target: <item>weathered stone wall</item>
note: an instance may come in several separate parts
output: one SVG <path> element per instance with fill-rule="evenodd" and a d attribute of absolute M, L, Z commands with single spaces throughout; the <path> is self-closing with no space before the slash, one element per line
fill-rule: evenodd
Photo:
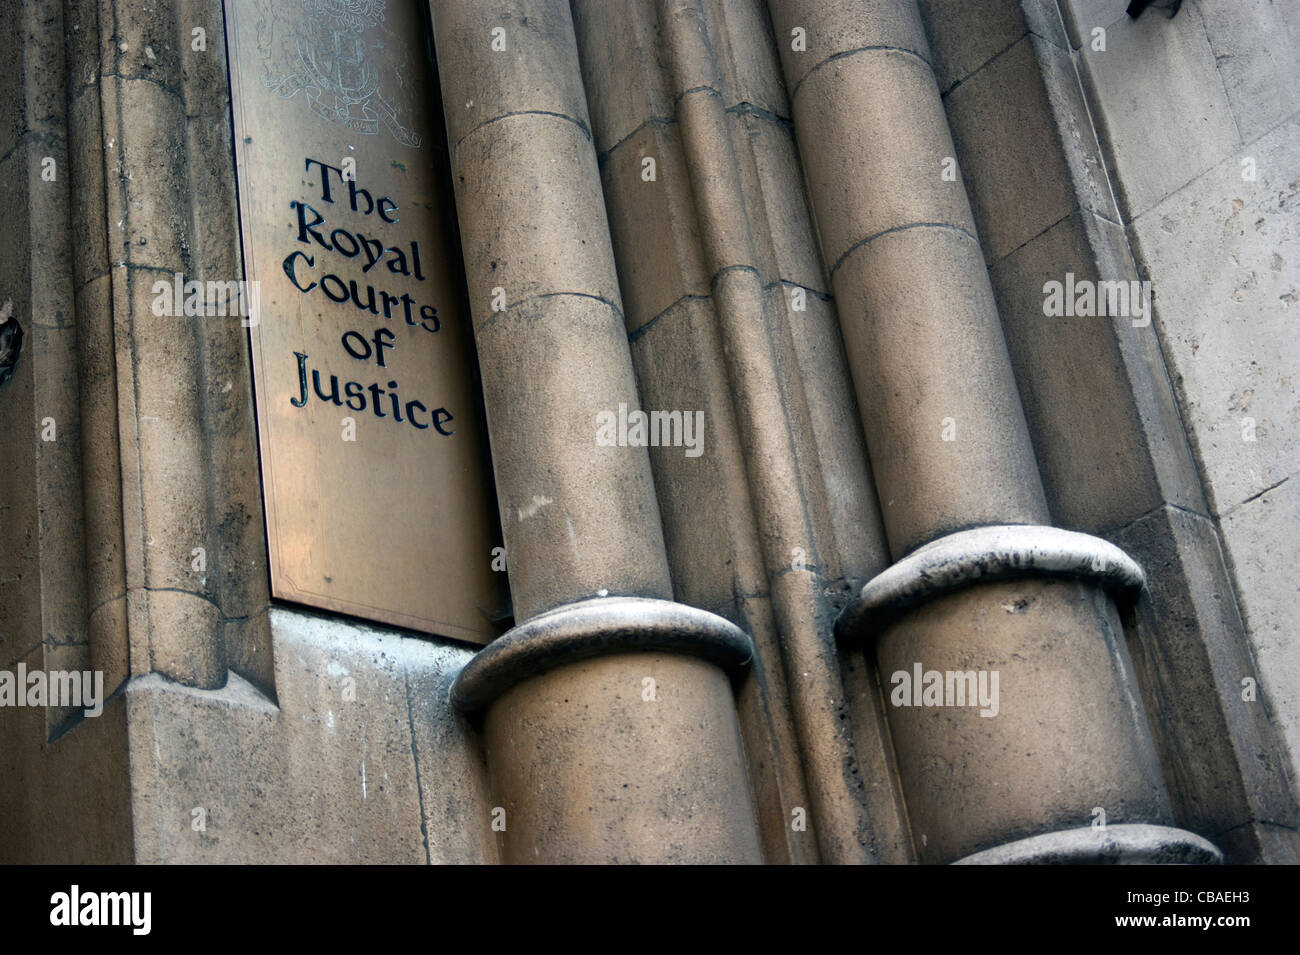
<path fill-rule="evenodd" d="M 1221 96 L 1216 66 L 1208 59 L 1198 67 L 1170 45 L 1202 16 L 1193 0 L 1173 22 L 1154 9 L 1132 22 L 1120 3 L 1062 4 L 1043 2 L 922 0 L 941 87 L 981 235 L 1054 519 L 1064 526 L 1097 533 L 1121 545 L 1145 567 L 1150 585 L 1131 622 L 1135 656 L 1149 710 L 1161 714 L 1154 727 L 1177 816 L 1183 824 L 1231 846 L 1229 857 L 1289 856 L 1290 835 L 1295 809 L 1266 704 L 1242 700 L 1242 679 L 1261 677 L 1233 592 L 1212 505 L 1201 488 L 1195 432 L 1166 365 L 1165 317 L 1206 306 L 1200 270 L 1176 263 L 1177 280 L 1162 281 L 1143 264 L 1139 227 L 1123 199 L 1159 170 L 1208 162 L 1217 145 L 1198 127 Z M 1064 280 L 1067 272 L 1091 281 L 1153 280 L 1155 323 L 1142 328 L 1126 317 L 1044 317 L 1043 283 Z M 1116 164 L 1093 72 L 1103 74 L 1133 120 L 1124 135 L 1131 162 Z M 1258 58 L 1252 70 L 1266 100 L 1285 106 L 1284 66 Z M 1201 233 L 1208 253 L 1230 261 L 1234 246 L 1222 233 Z M 1162 188 L 1174 194 L 1188 178 L 1170 171 Z M 1096 27 L 1105 29 L 1106 52 L 1092 50 Z"/>
<path fill-rule="evenodd" d="M 265 539 L 255 444 L 246 331 L 238 319 L 155 316 L 151 286 L 156 278 L 236 279 L 240 274 L 228 81 L 221 4 L 212 0 L 158 4 L 55 0 L 22 5 L 16 29 L 5 33 L 3 141 L 6 287 L 1 291 L 28 334 L 15 378 L 0 390 L 0 542 L 0 670 L 100 670 L 109 701 L 99 717 L 28 707 L 0 707 L 0 857 L 7 861 L 480 861 L 494 857 L 482 787 L 483 767 L 448 701 L 447 684 L 471 652 L 446 641 L 427 642 L 365 626 L 268 607 Z M 56 162 L 53 180 L 41 178 L 46 155 Z"/>
<path fill-rule="evenodd" d="M 1300 277 L 1300 5 L 1279 0 L 1189 0 L 1173 21 L 1156 14 L 1130 24 L 1098 0 L 1063 2 L 1067 24 L 1140 272 L 1154 286 L 1156 327 L 1205 489 L 1207 509 L 1190 520 L 1191 527 L 1212 523 L 1221 538 L 1264 691 L 1261 697 L 1286 743 L 1292 779 L 1300 778 L 1300 643 L 1297 639 L 1296 531 L 1300 528 L 1300 489 L 1292 480 L 1300 460 L 1300 340 L 1296 322 Z M 1107 29 L 1105 51 L 1094 50 L 1088 39 L 1096 26 Z"/>
<path fill-rule="evenodd" d="M 18 320 L 24 331 L 24 343 L 11 379 L 0 390 L 0 669 L 13 674 L 21 664 L 30 670 L 81 670 L 94 665 L 89 617 L 97 596 L 85 560 L 87 539 L 96 540 L 85 502 L 95 500 L 93 489 L 82 487 L 83 470 L 96 464 L 84 450 L 101 418 L 83 414 L 85 387 L 79 383 L 79 352 L 86 346 L 77 329 L 73 256 L 82 209 L 69 197 L 72 158 L 62 2 L 23 4 L 0 40 L 0 180 L 0 207 L 7 221 L 1 240 L 0 310 Z M 0 712 L 0 853 L 7 860 L 85 862 L 130 860 L 132 854 L 125 714 L 119 697 L 97 719 L 83 721 L 79 711 L 6 706 Z M 112 561 L 112 547 L 99 556 Z"/>
<path fill-rule="evenodd" d="M 471 733 L 447 702 L 451 679 L 473 654 L 466 648 L 295 610 L 274 607 L 270 612 L 274 657 L 275 703 L 235 672 L 219 690 L 186 687 L 155 673 L 132 681 L 126 695 L 134 827 L 133 858 L 144 863 L 495 863 L 484 767 Z"/>

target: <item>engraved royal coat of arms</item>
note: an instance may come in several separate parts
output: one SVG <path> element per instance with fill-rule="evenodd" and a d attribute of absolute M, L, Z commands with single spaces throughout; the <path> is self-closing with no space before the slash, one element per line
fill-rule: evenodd
<path fill-rule="evenodd" d="M 381 123 L 398 143 L 417 148 L 421 145 L 420 136 L 400 122 L 397 110 L 381 91 L 381 76 L 368 54 L 372 48 L 382 48 L 382 38 L 373 35 L 384 20 L 387 0 L 297 0 L 302 10 L 292 18 L 292 26 L 276 31 L 283 22 L 272 12 L 259 31 L 259 46 L 268 70 L 264 82 L 268 90 L 288 99 L 302 93 L 314 114 L 364 135 L 378 134 Z M 284 58 L 291 66 L 291 73 L 276 75 L 271 60 Z M 394 77 L 399 84 L 403 81 L 400 72 Z"/>

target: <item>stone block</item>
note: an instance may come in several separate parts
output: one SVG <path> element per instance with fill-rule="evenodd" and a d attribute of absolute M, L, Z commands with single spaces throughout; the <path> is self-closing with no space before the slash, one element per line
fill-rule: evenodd
<path fill-rule="evenodd" d="M 1081 66 L 1098 132 L 1107 153 L 1129 219 L 1136 218 L 1235 151 L 1241 141 L 1196 4 L 1188 2 L 1173 21 L 1149 12 L 1133 22 L 1125 16 L 1107 31 L 1105 51 L 1096 51 L 1087 43 L 1081 50 Z"/>
<path fill-rule="evenodd" d="M 639 130 L 610 153 L 602 163 L 602 180 L 629 334 L 634 333 L 686 296 L 704 297 L 710 294 L 710 279 L 701 255 L 699 230 L 689 174 L 682 151 L 679 125 L 654 123 Z M 650 182 L 642 178 L 643 158 L 647 157 L 655 159 L 656 179 Z"/>
<path fill-rule="evenodd" d="M 208 525 L 206 457 L 201 403 L 197 383 L 202 377 L 197 347 L 197 323 L 213 320 L 205 317 L 156 315 L 150 309 L 155 296 L 150 286 L 157 274 L 131 271 L 127 273 L 133 299 L 130 322 L 131 353 L 135 356 L 133 389 L 136 399 L 130 427 L 139 452 L 124 464 L 139 482 L 139 497 L 124 493 L 124 506 L 128 514 L 138 510 L 139 583 L 132 586 L 170 588 L 199 593 L 209 593 L 207 571 L 193 567 L 195 547 L 215 552 L 217 529 Z"/>
<path fill-rule="evenodd" d="M 813 434 L 822 486 L 809 492 L 824 497 L 840 577 L 865 580 L 884 569 L 889 559 L 862 429 L 833 301 L 807 293 L 804 313 L 789 310 L 790 288 L 783 286 L 770 290 L 772 314 L 784 315 L 790 329 Z"/>
<path fill-rule="evenodd" d="M 73 247 L 73 280 L 77 290 L 95 278 L 105 276 L 108 265 L 108 227 L 104 186 L 104 144 L 100 113 L 101 105 L 100 87 L 96 84 L 82 88 L 70 96 L 68 111 L 69 140 L 77 146 L 75 158 L 70 157 L 65 173 L 75 177 L 73 187 L 68 190 L 71 221 L 87 224 L 85 228 L 79 229 Z M 84 144 L 94 144 L 87 150 Z"/>
<path fill-rule="evenodd" d="M 103 275 L 82 286 L 76 294 L 77 333 L 80 358 L 80 390 L 82 422 L 81 468 L 87 517 L 86 536 L 86 558 L 89 605 L 93 608 L 110 599 L 124 595 L 121 515 L 122 511 L 120 449 L 118 440 L 117 385 L 113 357 L 111 277 Z"/>
<path fill-rule="evenodd" d="M 748 113 L 731 113 L 730 118 L 731 136 L 738 159 L 743 192 L 749 199 L 746 212 L 762 263 L 761 271 L 767 280 L 777 279 L 826 295 L 829 290 L 807 199 L 803 186 L 803 172 L 791 127 L 782 122 Z"/>
<path fill-rule="evenodd" d="M 1249 143 L 1295 113 L 1300 107 L 1300 5 L 1266 0 L 1198 0 L 1196 7 L 1203 19 L 1218 71 L 1242 140 Z"/>
<path fill-rule="evenodd" d="M 191 23 L 174 4 L 153 6 L 125 4 L 101 12 L 101 17 L 112 20 L 113 32 L 106 49 L 105 70 L 121 78 L 141 79 L 154 83 L 179 96 L 181 92 L 186 58 L 180 46 L 182 42 L 189 48 Z M 219 62 L 221 70 L 225 69 L 224 35 L 220 24 L 206 24 L 208 52 L 204 54 Z"/>
<path fill-rule="evenodd" d="M 975 227 L 962 181 L 943 182 L 943 160 L 956 154 L 931 70 L 913 56 L 885 51 L 868 51 L 829 63 L 810 77 L 795 99 L 798 137 L 810 194 L 814 197 L 836 196 L 839 202 L 814 206 L 824 255 L 831 277 L 844 256 L 858 243 L 870 237 L 918 223 L 946 223 L 974 233 Z M 865 188 L 844 189 L 844 182 L 863 183 Z M 895 121 L 898 115 L 908 115 L 909 123 L 903 126 Z"/>
<path fill-rule="evenodd" d="M 942 534 L 978 524 L 1047 522 L 1047 511 L 995 304 L 977 242 L 967 235 L 947 228 L 913 228 L 885 235 L 856 250 L 835 283 L 847 354 L 855 369 L 854 383 L 860 408 L 871 409 L 873 416 L 863 421 L 884 522 L 895 559 Z M 890 357 L 890 377 L 859 375 L 854 355 Z"/>
<path fill-rule="evenodd" d="M 102 74 L 112 69 L 111 64 L 105 67 L 101 59 L 101 42 L 99 12 L 100 5 L 99 0 L 69 0 L 63 6 L 63 27 L 67 74 L 67 90 L 69 98 L 80 95 L 88 87 L 94 87 L 96 91 L 93 95 L 98 96 L 99 81 Z"/>
<path fill-rule="evenodd" d="M 1054 0 L 918 0 L 922 16 L 925 22 L 937 80 L 941 90 L 947 91 L 986 67 L 1030 32 L 1059 47 L 1066 47 L 1065 33 Z"/>
<path fill-rule="evenodd" d="M 505 118 L 466 140 L 454 153 L 453 168 L 469 292 L 476 323 L 493 315 L 491 304 L 495 287 L 504 288 L 507 305 L 535 296 L 556 293 L 588 294 L 619 305 L 618 289 L 595 153 L 586 135 L 573 124 L 551 116 L 522 115 Z"/>
<path fill-rule="evenodd" d="M 928 64 L 930 56 L 924 29 L 915 3 L 895 3 L 890 0 L 846 0 L 833 4 L 820 3 L 815 0 L 784 0 L 769 5 L 777 48 L 780 53 L 788 90 L 793 99 L 810 74 L 824 69 L 830 59 L 875 49 L 889 49 L 906 51 Z M 804 50 L 794 50 L 796 28 L 803 30 Z"/>
<path fill-rule="evenodd" d="M 1216 841 L 1223 834 L 1265 822 L 1295 828 L 1296 808 L 1286 775 L 1285 758 L 1260 695 L 1255 702 L 1244 701 L 1242 680 L 1257 673 L 1215 529 L 1209 520 L 1174 507 L 1162 507 L 1109 537 L 1143 567 L 1149 582 L 1131 623 L 1130 645 L 1148 711 L 1161 716 L 1152 721 L 1164 776 L 1169 787 L 1178 824 Z M 1259 861 L 1259 856 L 1229 856 L 1228 862 Z M 1257 838 L 1239 840 L 1242 847 L 1259 846 Z"/>
<path fill-rule="evenodd" d="M 1221 517 L 1223 541 L 1239 590 L 1241 606 L 1254 651 L 1261 685 L 1276 728 L 1286 747 L 1292 779 L 1300 778 L 1300 641 L 1296 637 L 1296 609 L 1300 604 L 1300 580 L 1292 570 L 1297 562 L 1296 531 L 1300 524 L 1300 471 L 1270 490 L 1230 510 Z"/>
<path fill-rule="evenodd" d="M 0 707 L 0 778 L 6 781 L 0 788 L 0 864 L 127 864 L 132 861 L 125 709 L 123 698 L 107 701 L 100 716 L 81 720 L 53 741 L 48 735 L 45 709 L 38 707 Z M 44 668 L 43 648 L 34 648 L 23 660 L 29 671 Z M 5 662 L 0 669 L 14 670 L 18 661 Z"/>
<path fill-rule="evenodd" d="M 686 656 L 650 652 L 614 654 L 577 662 L 539 674 L 507 690 L 486 714 L 484 737 L 507 821 L 502 860 L 509 863 L 754 863 L 763 861 L 732 694 L 726 675 L 712 663 Z M 641 691 L 647 676 L 654 681 L 657 701 L 647 703 Z M 532 747 L 515 745 L 524 739 L 537 741 Z"/>
<path fill-rule="evenodd" d="M 671 121 L 675 114 L 674 94 L 661 62 L 657 19 L 651 4 L 615 5 L 602 0 L 574 0 L 573 7 L 574 28 L 581 55 L 582 71 L 597 149 L 602 153 L 609 151 L 647 123 Z"/>
<path fill-rule="evenodd" d="M 446 683 L 471 654 L 466 649 L 283 609 L 274 610 L 277 706 L 234 674 L 225 688 L 211 692 L 180 687 L 154 675 L 134 681 L 126 694 L 133 730 L 135 844 L 137 861 L 175 861 L 215 863 L 410 863 L 491 861 L 491 837 L 482 768 L 447 701 Z M 195 808 L 204 809 L 205 828 L 195 828 Z"/>
<path fill-rule="evenodd" d="M 108 252 L 112 266 L 122 262 L 168 272 L 183 272 L 189 249 L 190 213 L 184 109 L 178 94 L 166 90 L 143 78 L 113 80 L 113 107 L 120 112 L 121 127 L 105 126 L 105 166 L 109 170 L 107 188 L 109 195 Z"/>
<path fill-rule="evenodd" d="M 685 413 L 704 412 L 703 454 L 687 458 L 684 448 L 664 447 L 649 450 L 676 600 L 711 611 L 729 604 L 736 594 L 766 589 L 766 576 L 755 538 L 741 530 L 753 520 L 751 495 L 725 371 L 715 312 L 711 300 L 688 300 L 669 309 L 631 343 L 639 391 L 646 410 L 680 410 Z"/>
<path fill-rule="evenodd" d="M 1119 620 L 1107 596 L 1078 581 L 1027 579 L 983 584 L 936 597 L 888 626 L 876 641 L 880 675 L 916 852 L 921 863 L 947 863 L 974 852 L 1045 832 L 1089 826 L 1095 806 L 1105 809 L 1107 823 L 1170 823 L 1170 810 L 1145 718 L 1141 713 Z M 940 695 L 943 706 L 923 705 L 916 671 L 972 673 L 983 682 L 983 699 Z"/>
<path fill-rule="evenodd" d="M 1130 317 L 1050 317 L 1044 314 L 1044 284 L 1065 281 L 1069 272 L 1079 281 L 1135 281 L 1133 264 L 1110 254 L 1117 245 L 1128 249 L 1122 228 L 1087 213 L 1075 212 L 990 268 L 1008 346 L 1053 517 L 1061 526 L 1093 532 L 1124 525 L 1166 501 L 1204 514 L 1205 504 L 1155 342 L 1154 327 L 1133 328 Z"/>
<path fill-rule="evenodd" d="M 146 590 L 128 592 L 128 604 L 131 614 L 131 637 L 133 646 L 148 649 L 149 669 L 181 684 L 211 689 L 221 687 L 226 681 L 222 620 L 219 608 L 204 596 L 177 590 Z"/>
<path fill-rule="evenodd" d="M 1055 224 L 1081 205 L 1115 218 L 1099 157 L 1068 55 L 1026 37 L 946 97 L 945 103 L 976 223 L 989 262 L 995 262 Z M 1015 110 L 1006 109 L 1008 97 L 1018 102 Z M 1070 161 L 1074 152 L 1084 153 L 1074 162 Z M 1075 177 L 1076 168 L 1085 176 L 1080 180 Z M 1065 78 L 1070 86 L 1055 81 Z"/>
<path fill-rule="evenodd" d="M 476 333 L 497 486 L 516 622 L 559 604 L 596 596 L 601 589 L 613 594 L 667 597 L 672 593 L 646 446 L 597 445 L 598 415 L 637 411 L 640 405 L 622 321 L 608 304 L 583 295 L 559 295 L 525 302 L 484 322 Z"/>
<path fill-rule="evenodd" d="M 770 115 L 789 118 L 790 112 L 779 60 L 765 13 L 763 0 L 709 0 L 705 5 L 705 22 L 721 76 L 725 107 L 730 111 L 742 103 Z"/>
<path fill-rule="evenodd" d="M 590 126 L 569 5 L 561 0 L 504 0 L 492 3 L 433 4 L 431 8 L 449 140 L 454 154 L 462 141 L 474 131 L 507 116 L 523 113 L 542 113 L 566 118 L 590 140 Z"/>
<path fill-rule="evenodd" d="M 1216 166 L 1178 193 L 1157 205 L 1131 225 L 1141 264 L 1153 284 L 1156 320 L 1189 435 L 1198 454 L 1214 512 L 1221 514 L 1294 473 L 1300 454 L 1300 339 L 1295 330 L 1300 308 L 1300 172 L 1300 121 L 1292 120 Z M 1243 181 L 1242 158 L 1253 158 L 1257 181 Z"/>

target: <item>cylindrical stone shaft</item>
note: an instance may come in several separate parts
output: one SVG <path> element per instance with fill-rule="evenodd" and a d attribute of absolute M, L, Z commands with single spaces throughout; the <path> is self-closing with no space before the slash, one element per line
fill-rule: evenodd
<path fill-rule="evenodd" d="M 443 2 L 431 4 L 466 267 L 516 622 L 558 605 L 607 593 L 671 598 L 671 587 L 648 454 L 644 448 L 597 445 L 597 414 L 639 407 L 602 194 L 567 3 Z"/>
<path fill-rule="evenodd" d="M 797 138 L 833 286 L 889 540 L 895 559 L 946 533 L 966 527 L 1002 523 L 1047 523 L 1048 511 L 991 288 L 935 78 L 927 60 L 926 41 L 913 0 L 784 0 L 769 3 L 792 101 Z M 806 49 L 797 40 L 797 30 L 806 31 Z"/>
<path fill-rule="evenodd" d="M 654 633 L 657 650 L 679 644 L 665 545 L 647 449 L 630 440 L 597 441 L 601 417 L 621 423 L 639 404 L 569 6 L 564 0 L 448 0 L 431 5 L 468 280 L 517 628 L 469 665 L 458 685 L 501 671 L 501 659 L 523 659 L 525 672 L 484 705 L 487 759 L 501 807 L 503 857 L 509 862 L 608 861 L 761 861 L 761 853 L 730 686 L 717 664 L 674 653 L 627 654 L 634 633 Z M 628 596 L 653 597 L 616 619 L 614 609 Z"/>
<path fill-rule="evenodd" d="M 798 142 L 837 303 L 890 547 L 896 560 L 950 534 L 989 525 L 1047 525 L 1050 517 L 994 299 L 915 0 L 770 0 L 771 12 L 791 95 Z M 890 694 L 889 719 L 916 852 L 923 862 L 950 862 L 977 851 L 1052 830 L 1086 827 L 1097 805 L 1116 822 L 1167 822 L 1169 806 L 1114 608 L 1093 584 L 1046 582 L 1025 571 L 1012 584 L 971 584 L 954 595 L 935 593 L 880 631 L 881 621 L 858 613 L 859 635 L 876 639 L 881 682 L 898 690 L 932 672 L 954 692 Z M 999 681 L 1000 706 L 980 707 L 954 693 L 967 676 Z"/>

